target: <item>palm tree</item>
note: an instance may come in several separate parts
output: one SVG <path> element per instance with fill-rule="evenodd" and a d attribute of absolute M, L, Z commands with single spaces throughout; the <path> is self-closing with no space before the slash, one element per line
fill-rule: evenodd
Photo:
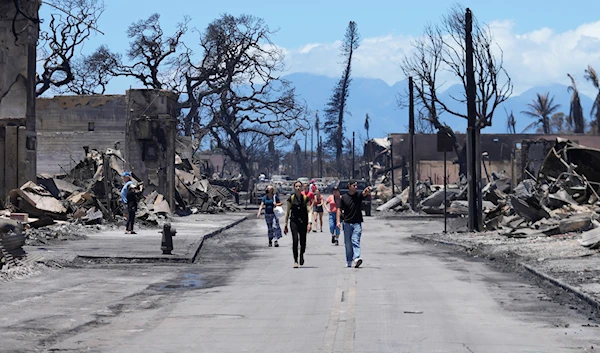
<path fill-rule="evenodd" d="M 525 128 L 524 131 L 529 129 L 536 125 L 541 123 L 543 127 L 544 134 L 550 134 L 550 125 L 549 116 L 557 110 L 560 106 L 560 104 L 553 104 L 554 97 L 549 98 L 549 92 L 543 94 L 537 93 L 536 96 L 537 96 L 532 103 L 527 104 L 529 110 L 524 111 L 520 112 L 534 118 L 538 118 L 538 119 Z"/>
<path fill-rule="evenodd" d="M 585 120 L 583 114 L 579 93 L 577 88 L 575 80 L 572 75 L 568 74 L 568 76 L 571 80 L 572 85 L 568 87 L 568 91 L 572 93 L 570 104 L 570 110 L 569 115 L 566 120 L 573 130 L 574 133 L 584 133 Z"/>
<path fill-rule="evenodd" d="M 366 131 L 367 135 L 367 140 L 370 140 L 369 136 L 370 118 L 367 112 L 364 124 L 364 127 Z"/>
<path fill-rule="evenodd" d="M 505 112 L 507 115 L 507 129 L 508 133 L 515 134 L 516 134 L 516 120 L 512 110 L 511 111 L 510 116 L 508 113 L 506 109 L 505 108 Z"/>
<path fill-rule="evenodd" d="M 600 126 L 600 84 L 598 76 L 593 68 L 589 64 L 587 69 L 585 71 L 585 79 L 592 82 L 593 86 L 598 90 L 598 94 L 595 99 L 590 113 L 593 118 L 595 114 L 595 118 L 596 126 Z M 596 133 L 600 135 L 600 129 L 597 129 Z"/>

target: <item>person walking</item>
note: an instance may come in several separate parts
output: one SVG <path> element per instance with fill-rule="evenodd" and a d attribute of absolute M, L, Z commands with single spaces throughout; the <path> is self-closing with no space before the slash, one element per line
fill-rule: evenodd
<path fill-rule="evenodd" d="M 313 229 L 314 232 L 317 232 L 317 228 L 320 221 L 320 231 L 323 232 L 323 214 L 324 210 L 323 206 L 324 202 L 324 199 L 319 189 L 316 189 L 315 194 L 314 203 L 314 213 L 313 218 L 315 223 Z"/>
<path fill-rule="evenodd" d="M 128 219 L 127 195 L 128 188 L 133 182 L 131 172 L 126 171 L 122 175 L 123 184 L 124 184 L 121 190 L 121 200 L 123 204 L 125 213 L 125 217 Z M 127 223 L 125 234 L 129 234 L 128 226 L 129 224 L 127 221 Z"/>
<path fill-rule="evenodd" d="M 325 203 L 325 208 L 329 215 L 329 228 L 331 236 L 331 243 L 339 246 L 339 241 L 340 229 L 337 225 L 336 219 L 337 215 L 337 206 L 340 201 L 340 192 L 337 186 L 333 188 L 333 194 L 328 197 Z"/>
<path fill-rule="evenodd" d="M 279 248 L 278 239 L 282 238 L 281 230 L 278 217 L 276 216 L 274 211 L 275 207 L 282 205 L 279 196 L 275 194 L 274 187 L 270 184 L 266 189 L 266 195 L 263 197 L 257 213 L 257 218 L 260 218 L 261 212 L 264 206 L 265 212 L 265 218 L 268 229 L 268 245 L 269 247 L 273 246 L 273 238 L 274 240 L 274 246 Z"/>
<path fill-rule="evenodd" d="M 304 255 L 306 247 L 306 233 L 311 231 L 312 223 L 312 213 L 310 201 L 307 196 L 302 193 L 303 186 L 301 181 L 296 181 L 294 184 L 294 193 L 289 198 L 287 202 L 287 208 L 285 218 L 284 234 L 288 234 L 288 220 L 292 234 L 293 246 L 294 268 L 298 268 L 298 258 L 300 266 L 304 265 Z M 300 243 L 300 253 L 298 253 L 298 243 Z"/>
<path fill-rule="evenodd" d="M 139 196 L 142 192 L 142 188 L 141 184 L 130 183 L 127 187 L 127 191 L 126 195 L 127 201 L 127 209 L 128 215 L 126 227 L 126 234 L 138 234 L 134 230 L 134 225 L 138 204 Z"/>
<path fill-rule="evenodd" d="M 341 217 L 343 211 L 343 225 L 347 267 L 353 267 L 357 268 L 362 264 L 360 243 L 362 232 L 362 224 L 363 220 L 361 208 L 362 200 L 372 191 L 369 185 L 360 193 L 357 192 L 358 183 L 354 180 L 348 181 L 348 193 L 342 195 L 336 215 L 337 221 L 337 226 L 341 229 Z"/>

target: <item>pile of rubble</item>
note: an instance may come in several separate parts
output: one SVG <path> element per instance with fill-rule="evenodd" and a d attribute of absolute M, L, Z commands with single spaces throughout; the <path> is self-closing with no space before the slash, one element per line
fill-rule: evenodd
<path fill-rule="evenodd" d="M 124 223 L 124 206 L 121 200 L 122 177 L 125 162 L 119 149 L 108 149 L 104 152 L 93 150 L 86 150 L 86 158 L 80 162 L 71 170 L 62 175 L 53 176 L 44 174 L 38 175 L 36 182 L 30 181 L 8 193 L 4 211 L 0 211 L 0 220 L 14 220 L 24 225 L 26 234 L 30 244 L 42 244 L 53 239 L 71 239 L 70 235 L 77 233 L 81 237 L 93 230 L 93 226 L 105 223 L 114 224 Z M 203 212 L 210 213 L 239 210 L 237 192 L 240 188 L 239 182 L 226 180 L 210 181 L 204 176 L 200 175 L 197 168 L 177 156 L 174 211 L 180 215 Z M 153 190 L 140 199 L 136 219 L 140 221 L 140 225 L 154 226 L 172 216 L 171 207 L 161 194 Z M 51 229 L 44 231 L 38 229 L 52 225 Z M 14 242 L 5 237 L 5 242 Z"/>
<path fill-rule="evenodd" d="M 513 188 L 511 178 L 504 173 L 492 174 L 492 180 L 482 189 L 484 225 L 487 230 L 498 230 L 503 236 L 512 237 L 549 236 L 573 232 L 583 232 L 581 242 L 584 247 L 600 248 L 600 198 L 598 194 L 600 190 L 600 150 L 588 148 L 568 140 L 558 139 L 549 151 L 539 170 L 535 179 L 526 179 Z M 447 189 L 446 206 L 444 203 L 444 190 L 418 191 L 420 211 L 432 214 L 444 213 L 444 206 L 450 216 L 468 216 L 467 188 L 454 186 Z M 381 206 L 377 210 L 392 210 L 399 211 L 408 209 L 408 188 L 402 193 Z"/>
<path fill-rule="evenodd" d="M 227 211 L 240 211 L 238 191 L 241 189 L 241 184 L 235 180 L 209 180 L 206 175 L 200 175 L 196 167 L 187 163 L 183 162 L 177 165 L 176 174 L 176 184 L 175 202 L 180 210 L 179 214 L 212 213 L 217 213 Z"/>
<path fill-rule="evenodd" d="M 7 220 L 0 221 L 0 270 L 6 266 L 11 267 L 17 266 L 16 259 L 25 255 L 25 254 L 22 248 L 25 242 L 25 237 L 23 234 L 23 226 L 18 222 Z"/>

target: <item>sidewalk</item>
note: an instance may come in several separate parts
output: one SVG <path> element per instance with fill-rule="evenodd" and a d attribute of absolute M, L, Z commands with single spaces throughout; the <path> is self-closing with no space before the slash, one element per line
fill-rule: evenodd
<path fill-rule="evenodd" d="M 591 250 L 580 245 L 578 241 L 582 235 L 575 233 L 564 234 L 553 236 L 535 236 L 524 238 L 509 238 L 494 232 L 470 233 L 445 233 L 441 232 L 434 234 L 423 234 L 411 235 L 414 239 L 433 242 L 458 247 L 473 256 L 485 258 L 486 260 L 501 262 L 518 266 L 574 294 L 597 310 L 600 310 L 600 250 Z"/>
<path fill-rule="evenodd" d="M 173 250 L 171 255 L 163 255 L 161 250 L 162 230 L 162 223 L 156 228 L 136 229 L 136 234 L 124 234 L 124 229 L 110 230 L 87 234 L 87 239 L 63 242 L 58 244 L 39 246 L 23 246 L 29 257 L 39 262 L 45 262 L 54 261 L 59 263 L 70 262 L 78 258 L 93 260 L 109 260 L 113 262 L 129 262 L 133 261 L 148 262 L 183 262 L 190 263 L 194 261 L 205 239 L 209 238 L 246 220 L 249 213 L 229 213 L 227 214 L 199 214 L 182 217 L 174 217 L 171 223 L 177 232 L 173 240 Z"/>

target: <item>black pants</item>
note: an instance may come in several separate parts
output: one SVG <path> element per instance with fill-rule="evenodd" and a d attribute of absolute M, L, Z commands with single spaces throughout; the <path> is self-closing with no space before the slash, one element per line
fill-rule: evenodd
<path fill-rule="evenodd" d="M 306 248 L 307 224 L 298 224 L 292 220 L 290 223 L 290 227 L 292 235 L 293 243 L 293 251 L 294 261 L 298 263 L 298 241 L 300 241 L 300 254 L 304 254 Z"/>
<path fill-rule="evenodd" d="M 128 217 L 126 225 L 126 230 L 129 231 L 133 231 L 134 223 L 135 219 L 136 209 L 128 209 Z"/>

